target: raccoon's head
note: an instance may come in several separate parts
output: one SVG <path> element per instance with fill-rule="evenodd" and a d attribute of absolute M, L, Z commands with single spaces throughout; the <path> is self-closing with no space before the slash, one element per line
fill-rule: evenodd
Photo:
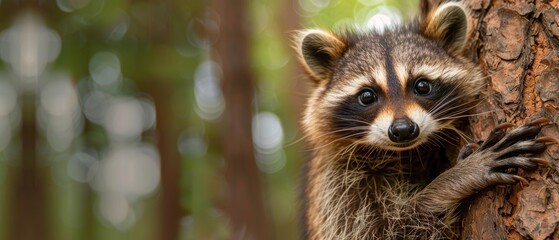
<path fill-rule="evenodd" d="M 456 3 L 447 3 L 442 5 L 421 22 L 417 22 L 378 33 L 372 32 L 356 32 L 336 33 L 320 30 L 304 30 L 299 33 L 296 40 L 296 46 L 302 63 L 314 84 L 313 92 L 309 100 L 303 124 L 313 143 L 318 144 L 329 144 L 335 142 L 364 144 L 382 149 L 400 151 L 414 148 L 446 129 L 452 129 L 456 119 L 463 117 L 473 107 L 484 84 L 481 72 L 475 65 L 461 56 L 465 45 L 468 25 L 466 13 L 462 6 Z"/>

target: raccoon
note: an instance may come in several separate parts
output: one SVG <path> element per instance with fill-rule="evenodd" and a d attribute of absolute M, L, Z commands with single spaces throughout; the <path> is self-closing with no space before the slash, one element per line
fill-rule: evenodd
<path fill-rule="evenodd" d="M 312 156 L 306 167 L 303 203 L 304 239 L 456 239 L 461 206 L 475 192 L 494 185 L 525 182 L 527 180 L 510 172 L 510 168 L 533 170 L 547 161 L 535 156 L 546 150 L 546 144 L 557 141 L 549 137 L 536 137 L 548 119 L 538 119 L 513 129 L 515 125 L 506 123 L 498 125 L 481 144 L 467 144 L 460 148 L 462 135 L 467 128 L 468 118 L 482 98 L 480 94 L 486 86 L 486 80 L 480 68 L 463 56 L 468 28 L 468 14 L 460 3 L 443 3 L 425 18 L 379 32 L 371 31 L 345 31 L 338 33 L 316 29 L 298 31 L 295 43 L 300 60 L 313 84 L 313 91 L 308 100 L 302 123 L 312 150 Z"/>

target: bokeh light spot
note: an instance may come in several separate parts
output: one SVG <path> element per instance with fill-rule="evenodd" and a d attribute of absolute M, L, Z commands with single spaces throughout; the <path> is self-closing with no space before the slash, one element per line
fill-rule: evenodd
<path fill-rule="evenodd" d="M 128 202 L 124 196 L 114 193 L 107 194 L 102 194 L 100 199 L 99 206 L 101 215 L 111 223 L 115 226 L 122 228 L 126 228 L 126 226 L 123 226 L 129 215 L 131 210 Z"/>
<path fill-rule="evenodd" d="M 77 91 L 74 86 L 68 75 L 64 74 L 56 74 L 46 81 L 50 84 L 45 84 L 40 91 L 39 96 L 40 102 L 39 121 L 41 128 L 46 135 L 47 141 L 52 148 L 57 151 L 63 151 L 69 148 L 75 138 L 81 130 L 83 118 L 82 118 L 78 101 Z"/>
<path fill-rule="evenodd" d="M 0 81 L 0 117 L 4 117 L 11 113 L 15 108 L 17 104 L 17 93 L 15 88 L 9 83 L 5 81 Z"/>
<path fill-rule="evenodd" d="M 82 152 L 77 152 L 69 159 L 67 167 L 67 173 L 70 177 L 76 181 L 84 183 L 91 181 L 97 172 L 99 168 L 99 161 L 94 157 L 89 154 Z"/>
<path fill-rule="evenodd" d="M 305 12 L 310 13 L 317 13 L 319 12 L 326 7 L 328 7 L 330 3 L 330 0 L 298 0 L 299 5 Z"/>
<path fill-rule="evenodd" d="M 155 106 L 152 100 L 150 99 L 139 99 L 143 112 L 144 116 L 143 117 L 143 128 L 144 130 L 148 130 L 154 128 L 156 123 L 156 111 Z"/>
<path fill-rule="evenodd" d="M 401 24 L 403 20 L 401 14 L 398 9 L 391 7 L 383 6 L 375 9 L 375 11 L 371 12 L 369 17 L 365 24 L 366 28 L 372 29 L 378 32 L 383 32 L 386 28 L 390 28 Z"/>
<path fill-rule="evenodd" d="M 121 97 L 117 98 L 114 98 L 106 112 L 104 120 L 104 126 L 112 140 L 119 141 L 139 139 L 144 128 L 144 120 L 145 114 L 141 103 L 136 99 L 128 97 Z"/>
<path fill-rule="evenodd" d="M 129 199 L 134 199 L 150 193 L 154 191 L 158 185 L 160 180 L 160 170 L 158 157 L 154 155 L 157 151 L 144 145 L 143 147 L 122 147 L 111 150 L 106 157 L 101 163 L 101 171 L 99 175 L 98 183 L 101 191 L 106 192 L 117 192 L 124 195 Z"/>
<path fill-rule="evenodd" d="M 108 37 L 109 40 L 116 41 L 120 40 L 124 37 L 128 30 L 130 23 L 130 18 L 127 14 L 127 13 L 123 11 L 122 10 L 119 18 L 115 23 L 112 28 L 112 29 L 109 34 Z"/>
<path fill-rule="evenodd" d="M 182 133 L 178 139 L 178 141 L 177 146 L 179 151 L 182 155 L 189 156 L 194 156 L 201 157 L 205 155 L 207 151 L 208 147 L 206 142 L 200 137 L 196 135 L 184 133 Z"/>
<path fill-rule="evenodd" d="M 57 5 L 62 11 L 67 12 L 72 12 L 79 9 L 87 6 L 91 1 L 92 0 L 56 0 L 57 4 Z"/>
<path fill-rule="evenodd" d="M 105 118 L 106 112 L 109 105 L 112 100 L 112 96 L 103 92 L 99 91 L 94 91 L 87 94 L 84 101 L 83 106 L 83 110 L 85 115 L 88 120 L 96 124 L 102 124 Z"/>
<path fill-rule="evenodd" d="M 59 35 L 54 31 L 46 27 L 41 19 L 31 13 L 26 13 L 18 17 L 14 22 L 13 26 L 6 30 L 0 33 L 0 57 L 6 62 L 10 63 L 12 68 L 17 75 L 22 76 L 21 85 L 24 90 L 34 91 L 38 82 L 37 77 L 44 71 L 47 64 L 57 58 L 61 48 L 61 40 Z"/>
<path fill-rule="evenodd" d="M 286 163 L 286 158 L 285 154 L 283 150 L 281 150 L 271 153 L 260 153 L 258 152 L 255 154 L 256 158 L 256 163 L 259 170 L 265 173 L 266 173 L 270 174 L 275 173 L 283 169 Z"/>
<path fill-rule="evenodd" d="M 280 148 L 283 141 L 284 136 L 282 127 L 281 122 L 277 115 L 271 112 L 260 112 L 255 115 L 252 122 L 253 140 L 257 151 L 265 153 L 271 153 L 276 151 Z"/>
<path fill-rule="evenodd" d="M 121 74 L 120 61 L 118 57 L 114 53 L 108 52 L 99 52 L 94 55 L 91 59 L 89 65 L 89 69 L 91 76 L 95 83 L 96 83 L 103 87 L 106 87 L 110 85 L 114 86 L 121 78 Z"/>
<path fill-rule="evenodd" d="M 55 80 L 46 85 L 41 92 L 40 97 L 41 101 L 41 105 L 50 115 L 55 116 L 72 115 L 78 107 L 78 99 L 75 88 L 72 84 L 68 78 L 62 78 L 64 79 Z"/>
<path fill-rule="evenodd" d="M 220 86 L 220 81 L 222 74 L 220 66 L 216 63 L 208 60 L 201 63 L 198 67 L 195 73 L 195 85 L 194 90 L 197 109 L 196 110 L 197 114 L 204 120 L 215 120 L 220 117 L 225 108 L 225 101 Z"/>

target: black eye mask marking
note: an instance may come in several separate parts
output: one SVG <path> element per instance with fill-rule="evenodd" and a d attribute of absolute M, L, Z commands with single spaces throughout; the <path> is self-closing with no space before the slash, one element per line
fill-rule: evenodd
<path fill-rule="evenodd" d="M 429 112 L 435 119 L 450 115 L 454 112 L 461 111 L 467 106 L 460 107 L 464 100 L 460 97 L 460 90 L 456 88 L 456 86 L 449 83 L 446 83 L 438 79 L 432 80 L 421 77 L 414 81 L 410 81 L 407 86 L 408 92 L 418 104 Z"/>
<path fill-rule="evenodd" d="M 330 131 L 342 137 L 357 139 L 364 137 L 369 130 L 368 129 L 378 113 L 383 103 L 381 96 L 376 93 L 379 92 L 371 88 L 363 88 L 357 95 L 349 95 L 330 110 L 332 114 L 328 119 L 332 128 Z M 366 94 L 367 95 L 366 99 L 362 99 L 365 92 L 375 94 L 370 96 Z M 363 100 L 370 100 L 371 102 L 367 104 L 363 104 Z"/>

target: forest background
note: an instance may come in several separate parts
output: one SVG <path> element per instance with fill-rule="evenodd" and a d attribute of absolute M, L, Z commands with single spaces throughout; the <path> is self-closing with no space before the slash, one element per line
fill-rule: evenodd
<path fill-rule="evenodd" d="M 259 239 L 296 239 L 298 235 L 298 189 L 302 164 L 308 155 L 298 123 L 307 93 L 306 80 L 296 64 L 290 40 L 294 30 L 305 28 L 377 28 L 402 22 L 419 13 L 418 1 L 374 0 L 217 0 L 213 1 L 103 0 L 3 0 L 0 6 L 0 239 L 82 240 L 215 239 L 244 238 L 249 233 Z"/>

